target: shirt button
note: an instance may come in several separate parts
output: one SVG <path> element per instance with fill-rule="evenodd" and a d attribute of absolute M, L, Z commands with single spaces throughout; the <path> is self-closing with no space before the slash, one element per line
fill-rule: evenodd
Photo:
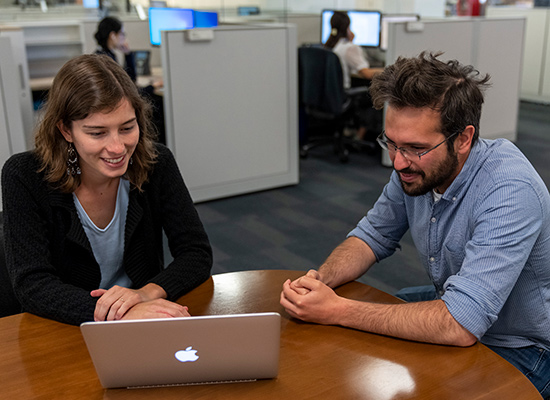
<path fill-rule="evenodd" d="M 435 217 L 432 217 L 431 220 L 432 223 L 435 223 L 437 221 Z"/>
<path fill-rule="evenodd" d="M 432 263 L 436 260 L 435 259 L 434 257 L 430 257 L 429 259 L 430 263 Z"/>
<path fill-rule="evenodd" d="M 438 292 L 440 296 L 443 296 L 445 292 L 444 290 L 439 290 L 439 292 Z"/>
<path fill-rule="evenodd" d="M 452 201 L 456 201 L 456 197 L 454 197 L 453 196 Z"/>

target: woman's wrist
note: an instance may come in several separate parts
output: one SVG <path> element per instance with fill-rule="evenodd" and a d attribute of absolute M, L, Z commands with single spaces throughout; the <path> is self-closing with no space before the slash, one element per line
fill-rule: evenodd
<path fill-rule="evenodd" d="M 167 294 L 165 290 L 160 286 L 156 284 L 152 283 L 150 283 L 138 290 L 143 294 L 147 301 L 158 299 L 160 298 L 165 299 L 167 298 Z"/>

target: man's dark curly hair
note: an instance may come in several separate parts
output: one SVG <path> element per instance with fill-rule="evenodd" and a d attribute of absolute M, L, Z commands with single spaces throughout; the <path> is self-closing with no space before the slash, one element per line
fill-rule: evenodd
<path fill-rule="evenodd" d="M 418 108 L 429 107 L 439 112 L 441 117 L 441 133 L 448 137 L 457 132 L 461 132 L 469 125 L 474 126 L 475 132 L 472 141 L 472 146 L 479 138 L 479 126 L 483 101 L 483 92 L 490 86 L 488 82 L 491 77 L 487 74 L 483 76 L 472 66 L 460 64 L 456 59 L 445 62 L 438 59 L 443 53 L 439 52 L 433 53 L 424 51 L 419 56 L 411 58 L 399 57 L 395 63 L 386 67 L 383 72 L 375 76 L 370 87 L 370 92 L 375 109 L 382 109 L 386 103 L 390 106 L 397 109 L 408 107 Z M 448 140 L 447 145 L 451 148 L 455 138 Z"/>

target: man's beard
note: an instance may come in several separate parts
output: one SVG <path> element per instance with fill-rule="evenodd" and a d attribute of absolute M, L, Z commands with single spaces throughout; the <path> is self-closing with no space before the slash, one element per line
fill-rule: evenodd
<path fill-rule="evenodd" d="M 400 182 L 405 193 L 410 196 L 421 196 L 431 191 L 447 182 L 454 174 L 458 166 L 458 158 L 456 154 L 453 150 L 448 150 L 447 157 L 433 168 L 433 174 L 427 177 L 425 172 L 421 170 L 416 170 L 409 167 L 398 171 L 405 174 L 410 173 L 418 174 L 421 178 L 421 183 L 411 183 L 403 182 L 400 176 Z"/>

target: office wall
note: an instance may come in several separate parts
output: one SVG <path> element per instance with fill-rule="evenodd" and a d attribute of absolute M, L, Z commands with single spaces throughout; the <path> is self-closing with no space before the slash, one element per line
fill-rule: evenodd
<path fill-rule="evenodd" d="M 532 101 L 550 103 L 550 9 L 546 8 L 541 8 L 525 9 L 513 7 L 487 7 L 487 15 L 489 18 L 516 17 L 526 18 L 525 49 L 522 60 L 522 69 L 521 90 L 520 95 L 522 99 Z"/>

